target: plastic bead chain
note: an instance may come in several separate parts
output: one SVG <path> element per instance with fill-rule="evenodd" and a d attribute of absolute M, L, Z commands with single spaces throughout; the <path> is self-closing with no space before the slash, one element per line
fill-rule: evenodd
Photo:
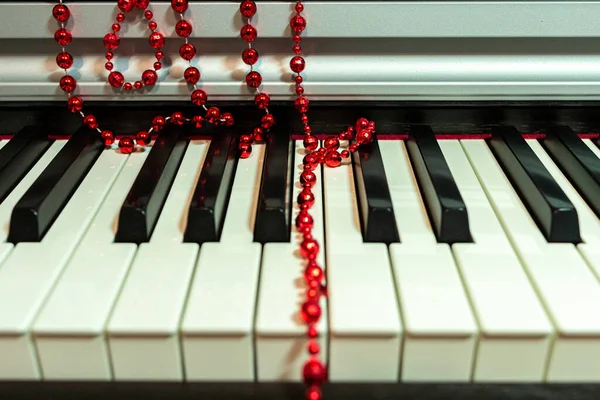
<path fill-rule="evenodd" d="M 240 158 L 248 158 L 252 150 L 251 144 L 255 141 L 263 141 L 270 128 L 274 125 L 275 121 L 273 115 L 269 113 L 268 107 L 270 102 L 270 95 L 260 91 L 260 86 L 262 82 L 262 77 L 260 73 L 254 70 L 254 64 L 259 60 L 259 53 L 252 47 L 252 43 L 257 37 L 257 30 L 251 23 L 251 18 L 257 13 L 257 7 L 254 1 L 250 0 L 245 0 L 241 2 L 240 9 L 241 14 L 247 18 L 246 24 L 241 28 L 240 33 L 241 38 L 248 42 L 248 48 L 243 51 L 242 55 L 242 59 L 244 63 L 250 66 L 250 71 L 246 76 L 246 84 L 250 87 L 255 89 L 257 93 L 254 99 L 255 105 L 260 109 L 265 110 L 265 114 L 261 119 L 261 125 L 254 128 L 252 134 L 245 134 L 240 137 L 239 146 L 239 152 Z"/>
<path fill-rule="evenodd" d="M 323 282 L 325 277 L 322 267 L 318 265 L 317 256 L 320 250 L 319 244 L 312 235 L 314 221 L 309 212 L 315 201 L 315 197 L 312 191 L 317 179 L 314 171 L 318 165 L 324 163 L 329 167 L 338 167 L 344 158 L 350 158 L 350 153 L 358 150 L 359 145 L 366 145 L 372 141 L 375 133 L 375 124 L 362 117 L 355 124 L 336 136 L 328 136 L 320 149 L 318 139 L 312 135 L 308 119 L 309 100 L 304 94 L 303 79 L 300 74 L 305 68 L 306 63 L 301 54 L 301 34 L 306 27 L 306 20 L 301 14 L 304 8 L 301 0 L 295 4 L 295 12 L 290 21 L 294 44 L 293 49 L 294 55 L 290 61 L 290 68 L 295 75 L 293 79 L 296 85 L 295 91 L 298 96 L 293 106 L 300 112 L 305 134 L 303 145 L 308 152 L 303 159 L 303 171 L 300 175 L 300 182 L 303 188 L 296 199 L 301 210 L 295 220 L 296 226 L 303 236 L 300 246 L 300 253 L 305 260 L 306 265 L 304 276 L 306 287 L 306 297 L 300 311 L 301 318 L 307 323 L 308 344 L 307 349 L 309 356 L 303 367 L 302 374 L 304 382 L 307 386 L 306 396 L 307 400 L 318 400 L 322 398 L 321 385 L 328 379 L 327 367 L 319 358 L 320 348 L 317 341 L 318 333 L 316 326 L 322 315 L 320 304 L 320 296 L 326 296 L 326 287 Z M 349 141 L 348 149 L 339 151 L 341 141 Z"/>
<path fill-rule="evenodd" d="M 150 0 L 118 0 L 117 5 L 121 12 L 116 15 L 117 23 L 113 24 L 111 32 L 104 37 L 104 44 L 107 48 L 105 68 L 111 72 L 108 78 L 109 84 L 116 88 L 122 87 L 126 90 L 140 89 L 145 85 L 154 85 L 158 79 L 156 72 L 162 67 L 161 61 L 164 56 L 160 50 L 164 44 L 164 36 L 156 30 L 158 25 L 152 19 L 154 14 L 149 10 Z M 207 94 L 196 86 L 200 79 L 200 73 L 198 69 L 192 66 L 191 62 L 196 55 L 196 48 L 188 42 L 188 37 L 192 31 L 191 23 L 184 19 L 183 13 L 188 9 L 188 0 L 171 0 L 171 8 L 181 17 L 176 26 L 176 31 L 179 36 L 185 38 L 185 42 L 180 48 L 179 52 L 181 57 L 189 62 L 189 66 L 184 73 L 185 80 L 194 87 L 191 96 L 192 103 L 204 109 L 206 115 L 196 115 L 191 118 L 186 118 L 182 112 L 175 112 L 166 117 L 160 115 L 153 118 L 150 129 L 139 131 L 134 138 L 126 136 L 121 138 L 118 143 L 119 148 L 122 153 L 128 154 L 134 151 L 136 144 L 140 146 L 146 146 L 150 144 L 152 133 L 160 131 L 168 122 L 179 126 L 189 122 L 199 129 L 207 123 L 218 125 L 230 126 L 234 124 L 234 119 L 230 113 L 223 113 L 216 107 L 206 108 Z M 117 71 L 112 71 L 114 67 L 112 60 L 114 56 L 112 50 L 116 49 L 120 43 L 120 39 L 116 33 L 120 31 L 120 23 L 125 20 L 125 12 L 133 11 L 135 7 L 144 11 L 144 16 L 149 22 L 149 26 L 152 32 L 149 37 L 149 43 L 157 50 L 155 54 L 156 60 L 153 70 L 146 70 L 142 75 L 142 79 L 133 83 L 125 82 L 123 75 Z M 73 65 L 73 56 L 65 50 L 72 41 L 72 34 L 65 26 L 71 15 L 69 8 L 60 0 L 58 4 L 53 7 L 52 14 L 60 26 L 54 34 L 55 41 L 63 48 L 56 58 L 57 65 L 64 70 L 65 74 L 60 80 L 59 86 L 68 96 L 67 105 L 70 111 L 79 114 L 88 128 L 95 130 L 100 134 L 105 145 L 112 145 L 116 139 L 114 133 L 109 130 L 102 130 L 93 114 L 84 114 L 83 109 L 83 99 L 73 94 L 78 86 L 75 78 L 69 75 L 69 70 Z"/>

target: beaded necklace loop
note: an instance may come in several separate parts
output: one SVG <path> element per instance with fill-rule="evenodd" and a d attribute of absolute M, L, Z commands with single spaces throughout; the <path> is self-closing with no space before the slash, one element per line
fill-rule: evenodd
<path fill-rule="evenodd" d="M 163 67 L 161 61 L 165 55 L 161 50 L 165 43 L 165 38 L 163 34 L 157 31 L 157 23 L 153 19 L 153 12 L 149 10 L 150 0 L 119 0 L 117 5 L 120 11 L 116 16 L 116 22 L 112 24 L 111 31 L 104 36 L 103 42 L 106 49 L 105 57 L 107 61 L 104 68 L 109 71 L 108 82 L 113 88 L 122 88 L 128 92 L 134 88 L 138 90 L 146 86 L 154 86 L 158 80 L 158 76 L 157 71 Z M 148 69 L 143 72 L 140 80 L 133 82 L 125 82 L 125 78 L 121 72 L 114 70 L 114 65 L 113 63 L 114 55 L 113 51 L 119 47 L 121 38 L 118 35 L 125 20 L 125 14 L 134 10 L 136 8 L 141 9 L 148 24 L 150 31 L 149 38 L 149 44 L 156 50 L 155 55 L 156 61 L 153 65 L 153 69 Z"/>
<path fill-rule="evenodd" d="M 120 11 L 116 17 L 117 23 L 113 24 L 112 31 L 105 36 L 103 41 L 107 51 L 105 55 L 107 62 L 104 67 L 110 71 L 108 78 L 109 84 L 116 88 L 122 88 L 127 91 L 153 85 L 157 82 L 158 76 L 156 72 L 162 67 L 161 61 L 165 55 L 160 50 L 164 45 L 165 40 L 163 34 L 156 32 L 157 24 L 153 19 L 153 12 L 149 10 L 150 0 L 117 0 L 117 6 Z M 133 137 L 124 136 L 119 139 L 118 146 L 122 153 L 128 154 L 134 151 L 136 145 L 149 146 L 153 132 L 159 133 L 167 123 L 178 125 L 191 124 L 197 129 L 204 127 L 207 122 L 214 125 L 223 126 L 231 126 L 235 123 L 233 116 L 227 112 L 223 113 L 216 107 L 206 107 L 207 95 L 202 89 L 198 89 L 197 84 L 200 80 L 200 71 L 190 63 L 196 55 L 196 48 L 187 40 L 192 32 L 192 24 L 184 19 L 183 13 L 188 9 L 188 0 L 171 0 L 171 8 L 179 15 L 180 19 L 175 28 L 178 35 L 185 38 L 185 43 L 180 47 L 179 55 L 190 64 L 184 73 L 184 80 L 192 85 L 194 89 L 191 94 L 192 104 L 203 107 L 204 115 L 196 115 L 191 118 L 186 118 L 182 112 L 177 111 L 166 117 L 160 115 L 153 118 L 151 126 L 148 130 L 141 130 Z M 125 13 L 131 12 L 135 8 L 142 10 L 152 32 L 149 37 L 149 44 L 158 51 L 154 54 L 157 60 L 153 65 L 154 69 L 144 71 L 140 80 L 133 83 L 126 82 L 122 74 L 114 69 L 113 59 L 115 50 L 121 42 L 117 34 L 121 28 L 121 24 L 125 19 Z M 79 96 L 74 95 L 77 85 L 76 79 L 70 75 L 68 70 L 73 66 L 74 59 L 72 55 L 66 51 L 66 47 L 72 42 L 72 33 L 64 26 L 71 16 L 69 8 L 61 0 L 53 7 L 52 16 L 59 24 L 59 28 L 55 31 L 54 39 L 63 48 L 56 58 L 57 65 L 66 73 L 60 80 L 59 86 L 68 95 L 67 106 L 70 111 L 78 114 L 82 117 L 84 125 L 100 134 L 101 139 L 106 146 L 112 145 L 116 139 L 115 134 L 110 130 L 100 128 L 96 117 L 92 114 L 83 114 L 83 99 Z"/>
<path fill-rule="evenodd" d="M 259 54 L 257 50 L 253 48 L 252 43 L 257 39 L 257 30 L 251 23 L 252 17 L 256 14 L 257 10 L 256 3 L 252 0 L 243 0 L 240 5 L 240 12 L 246 19 L 246 24 L 240 29 L 240 37 L 248 43 L 248 47 L 242 53 L 242 59 L 245 64 L 249 65 L 250 70 L 246 76 L 245 80 L 248 87 L 255 89 L 256 94 L 254 98 L 254 103 L 259 109 L 264 110 L 265 114 L 261 119 L 261 125 L 254 128 L 251 134 L 245 134 L 240 137 L 239 146 L 239 154 L 240 158 L 248 158 L 252 150 L 252 143 L 256 141 L 260 142 L 264 140 L 270 129 L 275 123 L 275 119 L 269 111 L 270 97 L 267 93 L 261 92 L 260 87 L 262 83 L 262 77 L 260 73 L 254 70 L 254 66 L 259 58 Z"/>

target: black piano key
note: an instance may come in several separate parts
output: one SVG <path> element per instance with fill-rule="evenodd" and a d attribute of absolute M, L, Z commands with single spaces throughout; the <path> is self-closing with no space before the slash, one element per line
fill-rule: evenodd
<path fill-rule="evenodd" d="M 359 214 L 360 214 L 364 242 L 394 243 L 400 240 L 396 224 L 392 202 L 385 171 L 377 139 L 374 139 L 372 143 L 366 146 L 360 146 L 358 151 L 353 154 L 353 167 Z"/>
<path fill-rule="evenodd" d="M 219 135 L 212 140 L 190 204 L 187 223 L 184 238 L 184 242 L 193 242 L 201 244 L 207 242 L 217 242 L 220 238 L 227 205 L 229 200 L 238 159 L 237 154 L 237 148 L 238 140 L 231 135 Z"/>
<path fill-rule="evenodd" d="M 86 128 L 81 128 L 73 135 L 18 202 L 12 212 L 8 241 L 13 243 L 26 242 L 40 242 L 43 237 L 81 183 L 105 147 L 97 133 Z"/>
<path fill-rule="evenodd" d="M 0 149 L 0 171 L 4 171 L 7 166 L 27 145 L 33 141 L 43 139 L 47 140 L 47 134 L 41 128 L 32 126 L 27 126 L 14 135 L 7 144 Z"/>
<path fill-rule="evenodd" d="M 45 135 L 38 135 L 31 138 L 19 152 L 13 155 L 8 163 L 3 162 L 3 166 L 0 170 L 0 203 L 4 201 L 12 191 L 41 157 L 53 142 Z M 0 159 L 4 161 L 2 152 L 10 143 L 0 149 Z M 17 136 L 10 141 L 12 142 Z"/>
<path fill-rule="evenodd" d="M 558 126 L 550 129 L 547 134 L 546 138 L 542 141 L 543 146 L 580 194 L 597 215 L 600 217 L 600 159 L 594 153 L 577 135 L 572 129 L 566 126 Z"/>
<path fill-rule="evenodd" d="M 523 202 L 538 225 L 548 242 L 556 242 L 579 243 L 580 239 L 578 216 L 574 206 L 515 127 L 496 127 L 492 129 L 492 137 L 488 142 L 491 149 Z"/>
<path fill-rule="evenodd" d="M 292 178 L 294 157 L 293 150 L 294 143 L 287 132 L 277 130 L 271 132 L 266 144 L 266 152 L 263 167 L 254 232 L 254 241 L 264 244 L 270 242 L 290 242 L 291 199 L 293 184 Z"/>
<path fill-rule="evenodd" d="M 138 244 L 149 241 L 185 153 L 189 141 L 180 139 L 181 127 L 170 127 L 165 129 L 154 143 L 121 208 L 119 216 L 117 232 L 115 238 L 115 242 L 125 242 Z"/>
<path fill-rule="evenodd" d="M 429 213 L 438 241 L 442 243 L 449 243 L 472 242 L 468 213 L 466 206 L 433 132 L 429 126 L 413 126 L 411 130 L 411 134 L 406 144 L 410 159 L 418 179 L 418 183 Z"/>

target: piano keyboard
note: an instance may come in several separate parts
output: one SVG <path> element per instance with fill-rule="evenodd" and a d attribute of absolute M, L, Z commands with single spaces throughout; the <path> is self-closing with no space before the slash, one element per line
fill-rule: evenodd
<path fill-rule="evenodd" d="M 243 161 L 235 159 L 236 137 L 225 135 L 209 140 L 189 140 L 176 130 L 167 131 L 150 148 L 127 156 L 104 148 L 82 130 L 67 140 L 49 140 L 32 127 L 0 142 L 0 349 L 0 380 L 95 381 L 299 381 L 305 343 L 304 328 L 297 315 L 303 264 L 295 253 L 299 238 L 295 231 L 297 183 L 303 152 L 302 143 L 280 135 L 254 147 L 251 157 Z M 322 306 L 325 314 L 318 327 L 331 382 L 600 382 L 600 273 L 600 150 L 591 139 L 581 139 L 565 126 L 550 130 L 545 139 L 525 139 L 512 127 L 495 128 L 491 139 L 437 140 L 429 127 L 420 127 L 409 140 L 380 140 L 355 154 L 350 164 L 317 170 L 314 235 L 324 246 L 320 261 L 326 266 L 328 295 Z"/>

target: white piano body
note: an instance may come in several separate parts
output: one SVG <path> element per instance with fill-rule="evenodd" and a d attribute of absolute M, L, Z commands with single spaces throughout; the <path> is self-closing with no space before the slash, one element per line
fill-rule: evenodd
<path fill-rule="evenodd" d="M 301 266 L 293 253 L 297 242 L 261 245 L 252 241 L 253 202 L 243 199 L 256 196 L 265 149 L 259 144 L 250 159 L 240 161 L 221 242 L 206 244 L 183 243 L 180 224 L 211 140 L 193 140 L 180 167 L 171 191 L 151 240 L 141 245 L 113 243 L 114 224 L 122 201 L 144 160 L 144 154 L 102 156 L 41 243 L 9 244 L 4 230 L 0 250 L 0 394 L 19 399 L 20 391 L 73 398 L 96 392 L 109 396 L 139 394 L 224 399 L 286 399 L 302 395 L 301 368 L 306 356 L 304 328 L 297 319 Z M 330 368 L 325 398 L 432 398 L 444 392 L 465 399 L 510 399 L 530 395 L 597 398 L 600 391 L 600 252 L 592 249 L 599 227 L 586 222 L 587 247 L 562 249 L 526 236 L 535 225 L 512 230 L 505 226 L 518 217 L 498 215 L 509 205 L 519 205 L 517 197 L 498 194 L 507 184 L 492 173 L 468 166 L 474 158 L 494 172 L 495 163 L 479 144 L 461 145 L 457 139 L 440 145 L 471 213 L 475 242 L 450 246 L 436 243 L 403 144 L 381 144 L 398 223 L 410 226 L 401 244 L 363 244 L 350 167 L 323 171 L 317 201 L 317 234 L 325 242 L 323 254 L 330 293 L 319 339 Z M 330 127 L 319 102 L 352 108 L 429 107 L 497 105 L 550 106 L 585 134 L 598 129 L 593 107 L 600 107 L 600 1 L 306 1 L 307 28 L 303 35 L 305 89 L 315 108 L 317 127 L 335 130 L 355 119 L 341 120 L 337 113 Z M 59 48 L 52 38 L 57 23 L 50 17 L 54 1 L 0 2 L 0 133 L 14 133 L 31 106 L 66 114 L 65 97 L 57 83 L 64 72 L 54 64 Z M 121 113 L 129 107 L 139 115 L 166 104 L 185 105 L 190 92 L 182 77 L 186 65 L 177 54 L 181 41 L 174 32 L 175 18 L 167 0 L 151 2 L 159 30 L 168 37 L 158 85 L 144 94 L 118 94 L 106 82 L 103 36 L 108 32 L 116 11 L 115 1 L 69 1 L 73 42 L 67 49 L 76 58 L 72 70 L 83 98 Z M 200 85 L 222 108 L 251 105 L 254 94 L 242 83 L 248 70 L 240 55 L 247 44 L 238 37 L 243 24 L 238 1 L 192 1 L 186 17 L 194 23 L 191 38 L 200 55 L 193 62 L 202 72 Z M 277 1 L 258 1 L 257 30 L 263 88 L 279 106 L 291 103 L 294 93 L 288 64 L 292 54 L 289 21 L 294 4 Z M 128 77 L 138 76 L 154 59 L 146 28 L 139 18 L 127 24 L 114 65 Z M 0 207 L 0 218 L 7 232 L 11 208 L 52 158 L 48 152 Z M 476 126 L 450 110 L 445 133 L 476 133 L 486 119 Z M 537 120 L 525 111 L 508 111 L 534 132 Z M 381 121 L 387 134 L 405 133 L 401 122 Z"/>

